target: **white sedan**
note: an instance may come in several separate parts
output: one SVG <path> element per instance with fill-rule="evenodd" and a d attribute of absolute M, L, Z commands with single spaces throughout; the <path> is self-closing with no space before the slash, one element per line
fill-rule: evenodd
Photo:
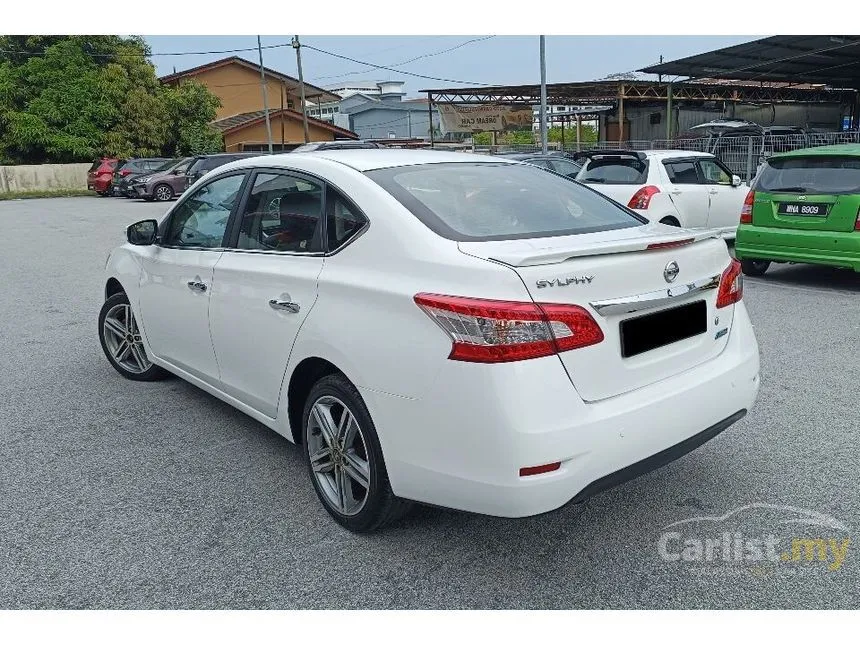
<path fill-rule="evenodd" d="M 239 409 L 302 447 L 317 495 L 334 520 L 354 531 L 372 531 L 401 514 L 414 501 L 498 516 L 523 517 L 556 509 L 660 466 L 700 445 L 742 417 L 755 401 L 759 384 L 759 349 L 743 302 L 741 268 L 713 233 L 693 233 L 647 221 L 579 183 L 529 165 L 492 157 L 432 151 L 352 150 L 250 158 L 222 166 L 189 189 L 160 222 L 145 220 L 127 228 L 128 242 L 110 253 L 98 328 L 104 352 L 115 369 L 128 379 L 151 380 L 173 373 Z"/>
<path fill-rule="evenodd" d="M 724 164 L 711 154 L 681 150 L 651 150 L 645 151 L 613 150 L 598 150 L 579 154 L 584 165 L 576 179 L 643 215 L 650 221 L 686 228 L 716 230 L 722 237 L 735 239 L 741 211 L 749 189 Z"/>

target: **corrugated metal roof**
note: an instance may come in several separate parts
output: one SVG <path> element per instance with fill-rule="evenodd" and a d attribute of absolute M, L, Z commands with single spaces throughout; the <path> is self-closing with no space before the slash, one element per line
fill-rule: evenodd
<path fill-rule="evenodd" d="M 693 78 L 726 79 L 737 81 L 770 81 L 798 84 L 826 85 L 839 88 L 860 88 L 860 36 L 796 35 L 792 36 L 773 36 L 643 68 L 637 71 L 649 73 Z"/>

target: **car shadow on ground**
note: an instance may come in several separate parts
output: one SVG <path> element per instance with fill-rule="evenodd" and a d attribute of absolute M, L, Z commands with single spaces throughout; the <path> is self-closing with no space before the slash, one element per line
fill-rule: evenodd
<path fill-rule="evenodd" d="M 835 290 L 856 293 L 860 293 L 860 273 L 851 270 L 804 264 L 772 264 L 764 276 L 753 280 L 760 282 L 776 285 L 801 287 L 825 290 Z"/>

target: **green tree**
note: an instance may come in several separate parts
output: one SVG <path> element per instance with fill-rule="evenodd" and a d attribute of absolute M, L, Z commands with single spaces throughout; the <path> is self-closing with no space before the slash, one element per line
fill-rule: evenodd
<path fill-rule="evenodd" d="M 581 123 L 580 128 L 580 139 L 581 143 L 595 143 L 598 139 L 597 129 L 591 124 Z M 576 124 L 572 123 L 569 125 L 565 124 L 564 133 L 564 137 L 565 147 L 576 144 Z M 560 127 L 550 127 L 547 134 L 549 142 L 561 142 L 562 138 L 562 131 Z"/>
<path fill-rule="evenodd" d="M 195 81 L 182 82 L 176 87 L 163 87 L 162 92 L 163 101 L 167 112 L 168 133 L 165 143 L 165 154 L 176 156 L 216 153 L 223 150 L 223 141 L 221 133 L 208 124 L 215 119 L 220 102 L 205 86 Z"/>
<path fill-rule="evenodd" d="M 142 38 L 111 36 L 0 36 L 0 159 L 17 163 L 88 161 L 100 155 L 125 157 L 180 153 L 221 148 L 220 136 L 207 125 L 214 117 L 219 100 L 201 86 L 190 90 L 163 87 L 156 76 L 154 67 L 148 60 L 149 50 Z M 188 105 L 197 101 L 199 106 Z"/>

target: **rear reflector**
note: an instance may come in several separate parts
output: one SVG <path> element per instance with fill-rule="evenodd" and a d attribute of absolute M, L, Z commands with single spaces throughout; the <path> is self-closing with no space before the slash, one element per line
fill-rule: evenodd
<path fill-rule="evenodd" d="M 732 259 L 728 268 L 723 272 L 718 291 L 716 307 L 721 308 L 734 304 L 742 299 L 743 291 L 743 276 L 741 270 L 741 264 L 737 259 Z"/>
<path fill-rule="evenodd" d="M 632 196 L 628 203 L 627 208 L 642 210 L 648 209 L 652 196 L 661 192 L 657 186 L 648 185 L 641 188 Z"/>
<path fill-rule="evenodd" d="M 675 241 L 664 242 L 649 244 L 646 248 L 646 250 L 652 250 L 672 248 L 683 246 L 694 243 L 694 238 L 689 238 Z"/>
<path fill-rule="evenodd" d="M 576 305 L 490 300 L 423 293 L 414 296 L 415 303 L 453 340 L 449 359 L 471 362 L 496 363 L 516 361 L 552 355 L 560 352 L 584 347 L 602 342 L 604 338 L 602 330 L 588 311 Z"/>
<path fill-rule="evenodd" d="M 521 468 L 519 472 L 520 477 L 530 476 L 555 471 L 560 468 L 561 462 L 556 462 L 548 464 Z"/>
<path fill-rule="evenodd" d="M 740 215 L 740 224 L 752 224 L 752 213 L 754 202 L 755 193 L 754 190 L 750 190 L 745 198 Z"/>

